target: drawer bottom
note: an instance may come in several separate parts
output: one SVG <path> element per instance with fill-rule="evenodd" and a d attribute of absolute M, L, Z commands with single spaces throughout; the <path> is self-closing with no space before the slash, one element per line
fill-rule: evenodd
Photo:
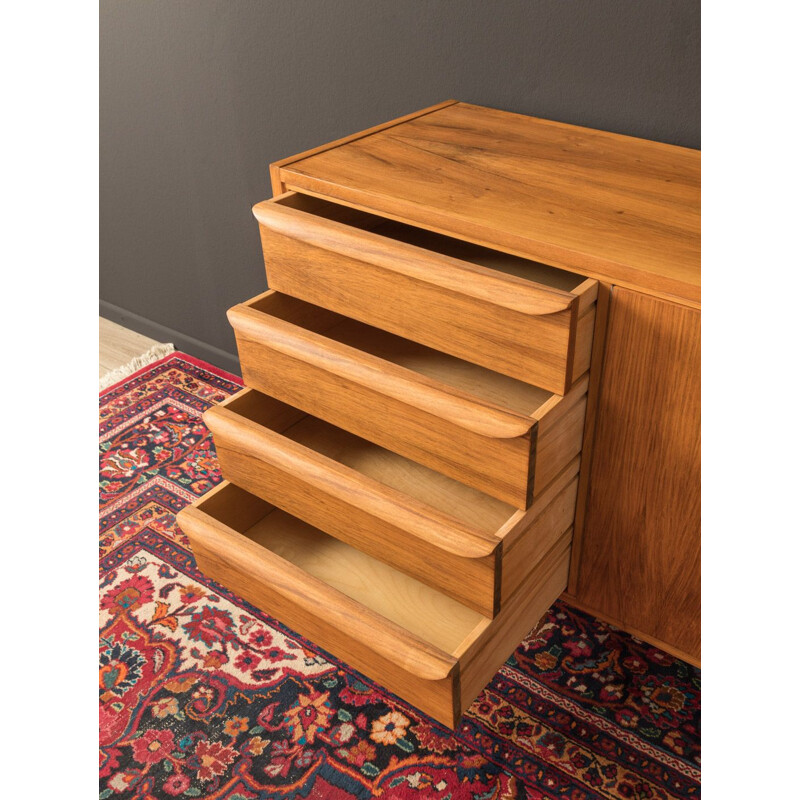
<path fill-rule="evenodd" d="M 536 564 L 493 621 L 419 581 L 284 512 L 233 485 L 225 482 L 178 516 L 178 522 L 189 538 L 200 570 L 451 728 L 498 668 L 566 586 L 572 532 L 570 528 Z"/>

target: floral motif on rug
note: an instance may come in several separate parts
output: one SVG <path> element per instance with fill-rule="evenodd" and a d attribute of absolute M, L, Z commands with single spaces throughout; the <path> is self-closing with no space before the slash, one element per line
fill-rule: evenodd
<path fill-rule="evenodd" d="M 175 513 L 221 481 L 212 441 L 200 415 L 241 387 L 237 378 L 182 354 L 171 355 L 102 393 L 100 401 L 100 798 L 224 798 L 228 800 L 287 798 L 491 799 L 664 800 L 699 797 L 699 670 L 559 601 L 549 611 L 539 629 L 521 643 L 452 732 L 203 575 L 195 565 L 187 539 L 175 524 Z"/>

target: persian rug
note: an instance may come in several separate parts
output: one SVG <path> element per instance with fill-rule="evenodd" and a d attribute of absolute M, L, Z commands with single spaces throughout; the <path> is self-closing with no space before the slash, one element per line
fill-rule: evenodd
<path fill-rule="evenodd" d="M 240 388 L 239 379 L 178 352 L 144 368 L 100 395 L 100 798 L 224 798 L 228 800 L 287 798 L 385 798 L 411 800 L 477 798 L 668 800 L 699 797 L 700 671 L 559 601 L 550 609 L 541 627 L 520 645 L 452 732 L 197 571 L 185 534 L 175 525 L 175 513 L 221 481 L 212 441 L 200 415 Z"/>

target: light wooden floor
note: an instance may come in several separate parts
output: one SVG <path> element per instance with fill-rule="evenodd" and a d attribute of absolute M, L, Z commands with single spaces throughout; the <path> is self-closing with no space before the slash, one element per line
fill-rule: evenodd
<path fill-rule="evenodd" d="M 99 376 L 101 377 L 107 372 L 126 364 L 134 358 L 144 353 L 159 342 L 123 327 L 100 316 L 99 321 Z"/>

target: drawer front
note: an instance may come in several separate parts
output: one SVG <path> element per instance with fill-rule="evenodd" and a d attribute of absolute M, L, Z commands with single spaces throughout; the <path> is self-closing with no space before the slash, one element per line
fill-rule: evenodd
<path fill-rule="evenodd" d="M 260 227 L 269 287 L 562 395 L 589 365 L 597 283 L 587 279 L 571 292 L 557 289 L 318 215 L 287 205 L 279 198 L 254 207 Z"/>
<path fill-rule="evenodd" d="M 187 535 L 199 569 L 240 596 L 445 724 L 454 727 L 457 718 L 459 701 L 456 659 L 414 636 L 284 559 L 259 545 L 203 511 L 199 508 L 189 507 L 178 514 L 178 524 Z M 222 489 L 235 488 L 223 484 Z"/>
<path fill-rule="evenodd" d="M 204 414 L 204 420 L 212 432 L 223 475 L 226 479 L 302 520 L 415 577 L 488 616 L 493 616 L 499 604 L 499 561 L 502 549 L 498 538 L 389 486 L 291 439 L 280 433 L 306 416 L 272 399 L 246 390 Z M 260 414 L 266 407 L 269 417 L 258 422 L 245 416 L 243 405 L 251 399 L 260 403 Z"/>
<path fill-rule="evenodd" d="M 199 567 L 204 573 L 451 728 L 456 725 L 462 713 L 565 587 L 570 548 L 569 532 L 560 538 L 540 560 L 493 622 L 409 578 L 380 571 L 380 565 L 355 551 L 324 557 L 329 550 L 325 534 L 300 528 L 301 522 L 284 514 L 281 522 L 270 523 L 272 507 L 226 481 L 194 505 L 180 512 L 177 521 L 188 537 Z M 265 522 L 286 529 L 276 534 L 253 533 Z M 391 583 L 397 598 L 387 606 L 385 584 Z M 349 575 L 360 571 L 362 582 L 355 586 Z M 303 550 L 317 548 L 320 558 Z"/>
<path fill-rule="evenodd" d="M 313 526 L 414 578 L 490 618 L 494 617 L 546 551 L 573 524 L 580 457 L 575 456 L 526 511 L 519 510 L 319 420 L 252 389 L 246 389 L 205 413 L 225 479 Z"/>
<path fill-rule="evenodd" d="M 373 345 L 381 331 L 320 311 L 322 333 L 309 327 L 315 307 L 272 291 L 231 309 L 228 315 L 235 332 L 245 384 L 510 504 L 524 509 L 581 450 L 587 379 L 579 380 L 566 397 L 515 385 L 510 379 L 384 333 L 382 350 Z M 491 381 L 498 383 L 493 402 L 465 391 L 463 373 L 484 391 Z M 506 386 L 531 398 L 526 406 L 516 397 L 517 410 L 502 406 Z M 351 335 L 346 340 L 359 346 L 342 343 L 347 325 L 361 338 Z M 456 385 L 453 376 L 460 370 L 461 385 Z M 428 374 L 419 372 L 423 360 Z M 392 349 L 391 361 L 385 352 Z"/>

